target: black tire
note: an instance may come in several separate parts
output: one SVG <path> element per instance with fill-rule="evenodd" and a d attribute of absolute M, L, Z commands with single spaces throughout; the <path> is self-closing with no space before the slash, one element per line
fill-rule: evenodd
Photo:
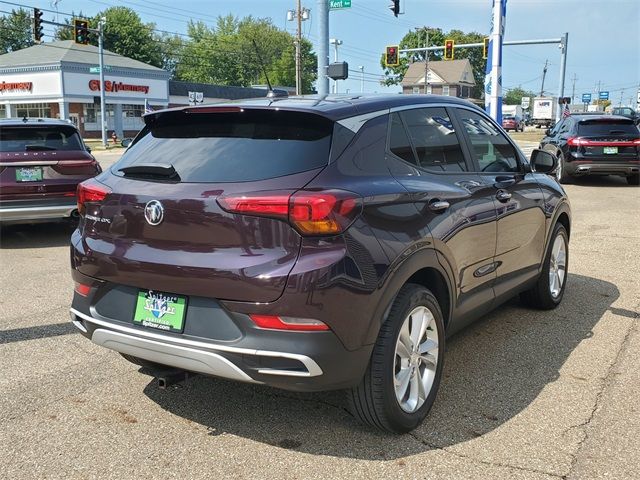
<path fill-rule="evenodd" d="M 542 271 L 534 287 L 520 294 L 521 301 L 526 305 L 533 308 L 544 310 L 548 310 L 556 308 L 561 302 L 566 288 L 568 278 L 569 256 L 569 248 L 568 235 L 566 229 L 561 223 L 557 223 L 554 227 L 547 251 L 545 255 Z M 562 236 L 564 240 L 566 253 L 565 264 L 564 281 L 557 296 L 552 296 L 549 280 L 549 274 L 551 266 L 551 255 L 553 246 L 555 241 L 558 236 Z"/>
<path fill-rule="evenodd" d="M 557 157 L 558 159 L 558 164 L 555 176 L 557 181 L 561 184 L 570 184 L 572 179 L 571 175 L 568 174 L 566 170 L 566 163 L 561 153 L 558 153 Z"/>
<path fill-rule="evenodd" d="M 121 356 L 131 363 L 138 366 L 145 368 L 151 368 L 155 369 L 162 368 L 166 368 L 160 364 L 127 354 L 120 353 Z"/>
<path fill-rule="evenodd" d="M 640 174 L 633 174 L 631 175 L 626 177 L 627 181 L 629 185 L 633 185 L 635 186 L 640 185 Z"/>
<path fill-rule="evenodd" d="M 440 307 L 434 295 L 424 287 L 414 284 L 405 284 L 395 299 L 387 319 L 380 330 L 367 371 L 359 385 L 347 391 L 347 403 L 352 414 L 363 423 L 388 432 L 403 433 L 411 431 L 423 421 L 434 403 L 442 374 L 444 350 L 444 324 Z M 415 308 L 420 306 L 427 307 L 433 315 L 438 332 L 438 356 L 433 383 L 422 406 L 412 413 L 407 413 L 401 408 L 396 396 L 394 384 L 395 376 L 394 370 L 397 340 L 402 326 L 409 313 Z"/>

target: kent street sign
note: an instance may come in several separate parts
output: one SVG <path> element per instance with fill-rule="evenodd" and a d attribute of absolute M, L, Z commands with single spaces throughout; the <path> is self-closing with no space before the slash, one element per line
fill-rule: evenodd
<path fill-rule="evenodd" d="M 329 0 L 329 7 L 330 9 L 334 9 L 351 8 L 352 4 L 351 0 Z"/>

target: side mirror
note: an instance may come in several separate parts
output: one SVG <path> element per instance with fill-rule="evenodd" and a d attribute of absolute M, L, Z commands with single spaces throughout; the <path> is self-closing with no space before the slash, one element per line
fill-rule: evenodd
<path fill-rule="evenodd" d="M 90 153 L 91 153 L 92 150 L 91 149 L 89 146 L 85 146 L 87 152 Z"/>
<path fill-rule="evenodd" d="M 530 163 L 532 167 L 534 172 L 540 173 L 544 173 L 548 174 L 554 172 L 558 164 L 558 160 L 556 156 L 544 150 L 538 149 L 534 149 L 531 154 L 531 158 Z"/>
<path fill-rule="evenodd" d="M 545 131 L 545 135 L 548 136 L 551 134 L 551 131 L 548 127 Z"/>

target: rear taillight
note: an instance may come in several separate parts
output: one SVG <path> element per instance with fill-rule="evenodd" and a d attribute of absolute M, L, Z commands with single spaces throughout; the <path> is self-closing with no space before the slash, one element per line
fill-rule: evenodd
<path fill-rule="evenodd" d="M 580 137 L 571 137 L 567 139 L 567 144 L 570 146 L 578 146 L 585 145 L 589 142 L 588 141 L 583 139 Z"/>
<path fill-rule="evenodd" d="M 286 220 L 302 235 L 331 235 L 340 233 L 346 230 L 360 213 L 362 202 L 362 198 L 351 192 L 339 190 L 333 190 L 313 191 L 301 190 L 294 193 L 288 192 L 261 192 L 253 194 L 232 195 L 224 195 L 218 198 L 218 202 L 223 209 L 229 212 L 257 216 L 264 216 Z"/>
<path fill-rule="evenodd" d="M 85 204 L 88 202 L 102 202 L 111 191 L 109 188 L 94 179 L 89 179 L 79 184 L 77 188 L 77 205 L 79 214 L 84 214 L 85 210 Z"/>
<path fill-rule="evenodd" d="M 293 317 L 284 317 L 268 315 L 250 315 L 250 317 L 257 326 L 261 328 L 281 330 L 314 331 L 324 331 L 329 330 L 329 326 L 319 320 Z"/>
<path fill-rule="evenodd" d="M 625 147 L 632 146 L 640 146 L 640 139 L 628 140 L 592 140 L 581 137 L 571 137 L 567 139 L 567 144 L 570 146 L 591 146 L 589 147 L 604 146 Z"/>
<path fill-rule="evenodd" d="M 88 285 L 83 284 L 76 282 L 75 285 L 74 290 L 80 295 L 84 297 L 86 297 L 89 293 L 91 289 L 92 288 Z"/>

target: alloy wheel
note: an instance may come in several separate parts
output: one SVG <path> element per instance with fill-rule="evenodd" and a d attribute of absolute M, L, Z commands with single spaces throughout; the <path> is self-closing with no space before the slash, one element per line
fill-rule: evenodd
<path fill-rule="evenodd" d="M 549 277 L 549 286 L 551 295 L 555 299 L 560 295 L 565 280 L 566 270 L 566 246 L 564 238 L 562 235 L 557 235 L 553 245 L 550 258 Z"/>
<path fill-rule="evenodd" d="M 399 333 L 396 345 L 394 364 L 394 387 L 397 401 L 404 412 L 411 413 L 417 411 L 425 402 L 434 383 L 438 359 L 438 328 L 432 312 L 426 306 L 420 306 L 413 309 L 405 319 Z"/>

